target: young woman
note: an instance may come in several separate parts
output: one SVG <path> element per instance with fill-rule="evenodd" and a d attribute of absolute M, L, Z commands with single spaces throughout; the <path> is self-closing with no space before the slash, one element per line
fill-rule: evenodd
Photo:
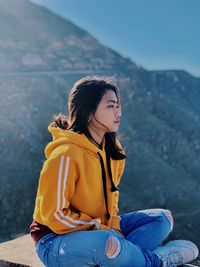
<path fill-rule="evenodd" d="M 124 266 L 128 267 L 163 266 L 176 266 L 196 258 L 198 254 L 198 248 L 192 242 L 184 240 L 176 240 L 159 247 L 160 243 L 166 238 L 173 228 L 173 219 L 169 210 L 156 209 L 137 211 L 122 215 L 118 215 L 118 200 L 119 194 L 118 187 L 124 168 L 125 154 L 116 135 L 120 122 L 121 114 L 121 105 L 119 92 L 112 77 L 88 76 L 76 82 L 70 92 L 68 104 L 69 114 L 67 118 L 63 115 L 54 116 L 53 122 L 49 125 L 48 129 L 54 139 L 46 146 L 45 151 L 46 160 L 41 170 L 31 230 L 32 237 L 36 244 L 37 253 L 45 266 L 75 267 L 86 266 Z"/>

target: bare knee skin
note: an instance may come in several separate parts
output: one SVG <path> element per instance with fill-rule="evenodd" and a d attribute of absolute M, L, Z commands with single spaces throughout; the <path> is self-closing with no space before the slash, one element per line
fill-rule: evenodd
<path fill-rule="evenodd" d="M 170 210 L 164 210 L 164 213 L 171 224 L 171 231 L 173 229 L 174 221 L 171 213 Z"/>
<path fill-rule="evenodd" d="M 106 246 L 106 256 L 111 259 L 112 259 L 116 258 L 119 254 L 121 250 L 121 244 L 119 240 L 115 237 L 114 236 L 110 236 L 107 241 Z"/>

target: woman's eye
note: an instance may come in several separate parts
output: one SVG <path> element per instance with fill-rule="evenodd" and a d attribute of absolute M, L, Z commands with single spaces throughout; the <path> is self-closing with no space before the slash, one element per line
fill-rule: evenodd
<path fill-rule="evenodd" d="M 114 108 L 114 105 L 109 105 L 108 108 Z M 118 105 L 117 104 L 116 109 L 119 109 L 121 107 Z"/>

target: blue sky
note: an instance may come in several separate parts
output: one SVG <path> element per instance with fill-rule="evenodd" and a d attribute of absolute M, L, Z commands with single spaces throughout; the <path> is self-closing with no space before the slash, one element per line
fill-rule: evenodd
<path fill-rule="evenodd" d="M 103 44 L 117 51 L 123 56 L 131 58 L 136 63 L 148 69 L 183 69 L 200 78 L 200 0 L 101 0 L 33 0 L 31 1 L 43 5 L 47 7 L 56 13 L 70 20 L 80 27 L 86 30 L 99 40 Z"/>

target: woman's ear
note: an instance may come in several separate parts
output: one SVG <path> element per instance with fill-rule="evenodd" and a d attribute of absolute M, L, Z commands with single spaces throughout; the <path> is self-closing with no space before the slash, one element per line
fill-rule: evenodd
<path fill-rule="evenodd" d="M 89 124 L 92 118 L 92 114 L 90 114 L 88 120 L 88 122 Z"/>
<path fill-rule="evenodd" d="M 88 119 L 88 123 L 91 122 L 92 119 L 94 115 L 95 114 L 91 112 L 89 115 Z"/>

